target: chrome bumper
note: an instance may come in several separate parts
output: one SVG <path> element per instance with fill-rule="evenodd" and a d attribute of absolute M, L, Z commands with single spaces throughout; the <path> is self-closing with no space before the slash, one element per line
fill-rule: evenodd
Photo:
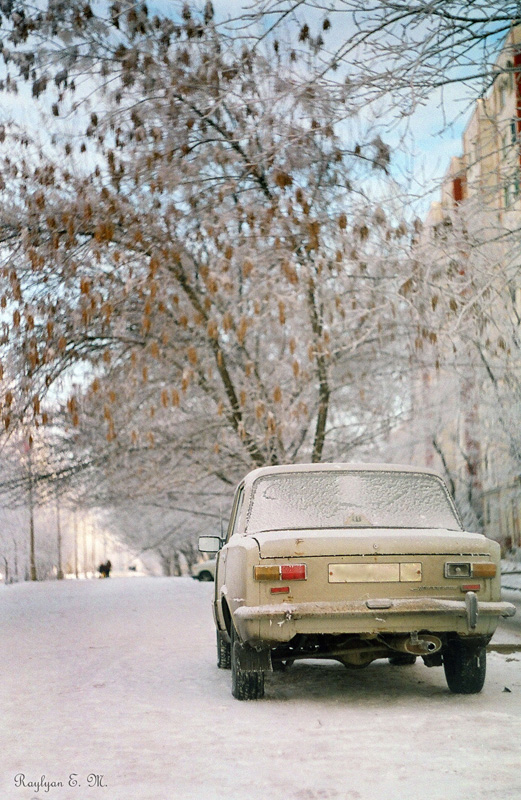
<path fill-rule="evenodd" d="M 243 606 L 234 610 L 234 617 L 238 624 L 265 621 L 272 623 L 296 622 L 300 620 L 360 620 L 374 621 L 375 617 L 384 616 L 392 626 L 392 618 L 406 615 L 437 615 L 451 617 L 466 618 L 469 630 L 475 629 L 479 617 L 512 617 L 516 611 L 514 604 L 501 601 L 479 601 L 474 592 L 467 592 L 463 600 L 452 600 L 439 598 L 379 599 L 333 602 L 282 603 L 277 605 Z"/>

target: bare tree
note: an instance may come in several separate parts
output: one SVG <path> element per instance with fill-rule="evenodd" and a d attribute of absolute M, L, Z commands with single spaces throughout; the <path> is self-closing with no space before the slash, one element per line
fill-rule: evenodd
<path fill-rule="evenodd" d="M 254 26 L 262 21 L 261 41 L 267 39 L 293 47 L 296 57 L 305 59 L 310 52 L 318 55 L 312 78 L 323 77 L 333 84 L 344 83 L 352 103 L 365 103 L 383 100 L 396 108 L 396 116 L 408 116 L 420 104 L 431 98 L 434 90 L 457 84 L 461 95 L 463 84 L 471 88 L 469 98 L 476 96 L 476 87 L 486 87 L 499 75 L 496 60 L 497 50 L 513 25 L 519 20 L 519 3 L 514 0 L 503 2 L 484 0 L 457 0 L 402 2 L 391 0 L 376 0 L 370 3 L 354 0 L 325 3 L 308 0 L 301 2 L 281 2 L 277 0 L 265 0 L 250 7 L 229 24 L 230 31 L 236 31 L 237 26 L 252 26 L 248 33 L 255 39 Z M 513 59 L 508 69 L 516 69 Z"/>
<path fill-rule="evenodd" d="M 107 36 L 86 58 L 70 55 L 73 70 L 88 69 L 97 110 L 90 113 L 84 137 L 57 143 L 62 163 L 27 144 L 27 134 L 17 137 L 22 159 L 4 156 L 5 193 L 9 199 L 3 219 L 6 289 L 3 302 L 9 308 L 7 382 L 3 417 L 5 430 L 28 416 L 46 426 L 57 411 L 53 387 L 60 383 L 68 397 L 65 410 L 74 439 L 81 420 L 102 414 L 105 437 L 112 453 L 158 446 L 163 454 L 174 438 L 180 455 L 223 477 L 252 466 L 305 457 L 318 461 L 324 456 L 333 399 L 351 412 L 335 415 L 335 427 L 346 431 L 345 452 L 367 427 L 371 414 L 391 415 L 393 403 L 387 392 L 376 401 L 375 387 L 385 385 L 387 357 L 378 362 L 379 349 L 392 345 L 398 329 L 392 295 L 399 284 L 397 248 L 407 231 L 355 197 L 363 168 L 386 170 L 389 156 L 375 138 L 364 148 L 346 145 L 335 132 L 339 101 L 325 88 L 299 88 L 293 77 L 291 55 L 278 54 L 275 67 L 261 51 L 239 47 L 218 33 L 209 16 L 197 18 L 186 8 L 178 25 L 127 9 L 113 21 L 114 36 Z M 75 98 L 70 71 L 55 83 L 57 113 Z M 372 399 L 356 422 L 361 386 L 372 377 Z M 65 58 L 61 49 L 47 58 Z"/>
<path fill-rule="evenodd" d="M 453 82 L 493 78 L 494 49 L 515 15 L 514 4 L 346 2 L 324 5 L 265 2 L 229 21 L 215 12 L 209 2 L 200 13 L 185 4 L 172 4 L 170 18 L 150 14 L 144 4 L 121 1 L 98 12 L 85 2 L 51 3 L 45 10 L 4 6 L 6 90 L 23 92 L 22 78 L 47 122 L 43 136 L 14 124 L 1 130 L 2 352 L 2 422 L 5 441 L 22 425 L 38 426 L 52 441 L 52 464 L 37 475 L 41 485 L 58 480 L 99 504 L 154 502 L 181 516 L 205 496 L 204 512 L 215 516 L 222 494 L 250 467 L 287 461 L 344 458 L 384 443 L 398 421 L 411 419 L 417 371 L 448 364 L 452 345 L 473 376 L 477 367 L 496 377 L 497 365 L 483 349 L 479 326 L 492 311 L 484 283 L 447 267 L 427 269 L 410 255 L 411 226 L 403 221 L 404 201 L 391 177 L 391 153 L 381 136 L 381 124 L 369 125 L 368 104 L 394 103 L 396 115 L 405 120 L 434 89 Z M 461 230 L 457 259 L 471 249 L 479 263 L 481 245 Z"/>

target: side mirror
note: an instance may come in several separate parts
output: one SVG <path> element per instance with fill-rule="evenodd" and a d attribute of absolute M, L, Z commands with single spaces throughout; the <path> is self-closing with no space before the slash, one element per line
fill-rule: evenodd
<path fill-rule="evenodd" d="M 222 539 L 218 536 L 200 536 L 198 543 L 199 551 L 209 553 L 216 553 L 220 550 L 222 545 Z"/>

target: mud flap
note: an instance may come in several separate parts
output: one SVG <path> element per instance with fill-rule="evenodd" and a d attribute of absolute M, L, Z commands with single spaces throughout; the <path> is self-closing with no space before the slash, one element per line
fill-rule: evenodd
<path fill-rule="evenodd" d="M 433 667 L 442 666 L 443 661 L 442 660 L 442 652 L 441 650 L 433 654 L 429 654 L 422 656 L 425 666 L 429 667 Z"/>
<path fill-rule="evenodd" d="M 241 671 L 256 672 L 272 671 L 271 652 L 269 648 L 256 649 L 247 645 L 242 644 L 236 640 L 234 643 L 234 656 L 236 657 L 238 666 Z"/>

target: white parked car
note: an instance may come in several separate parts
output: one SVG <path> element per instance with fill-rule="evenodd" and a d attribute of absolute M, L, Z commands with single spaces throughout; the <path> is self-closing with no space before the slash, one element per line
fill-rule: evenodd
<path fill-rule="evenodd" d="M 199 563 L 193 566 L 191 574 L 193 578 L 202 581 L 215 581 L 216 559 L 211 559 Z"/>
<path fill-rule="evenodd" d="M 241 700 L 263 697 L 265 671 L 289 666 L 295 659 L 333 658 L 352 668 L 367 666 L 375 659 L 387 659 L 393 664 L 413 663 L 420 656 L 428 667 L 443 666 L 450 691 L 467 694 L 480 692 L 485 678 L 486 648 L 500 618 L 514 615 L 516 606 L 501 600 L 499 544 L 480 534 L 465 531 L 442 479 L 432 471 L 393 465 L 309 464 L 260 468 L 248 474 L 237 489 L 225 542 L 217 536 L 200 537 L 199 546 L 202 552 L 218 552 L 214 602 L 219 667 L 232 669 L 232 695 Z"/>

